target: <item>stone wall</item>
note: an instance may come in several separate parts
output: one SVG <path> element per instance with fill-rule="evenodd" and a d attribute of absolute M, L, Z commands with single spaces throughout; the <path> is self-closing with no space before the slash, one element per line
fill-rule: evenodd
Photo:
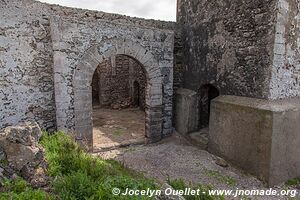
<path fill-rule="evenodd" d="M 217 87 L 221 94 L 226 94 L 262 98 L 268 98 L 275 32 L 276 8 L 276 0 L 270 0 L 263 1 L 259 0 L 235 0 L 231 1 L 225 0 L 216 1 L 202 0 L 178 0 L 178 22 L 182 33 L 183 49 L 183 61 L 185 70 L 183 87 L 196 91 L 204 84 L 211 84 Z"/>
<path fill-rule="evenodd" d="M 155 96 L 163 99 L 164 125 L 164 134 L 169 134 L 171 129 L 172 105 L 173 59 L 173 30 L 175 23 L 152 20 L 147 20 L 119 15 L 81 9 L 76 9 L 46 4 L 31 0 L 1 0 L 0 5 L 1 20 L 0 25 L 0 97 L 1 101 L 0 108 L 0 128 L 29 119 L 36 119 L 43 129 L 52 130 L 64 128 L 71 130 L 75 127 L 74 94 L 74 76 L 76 67 L 88 49 L 97 44 L 116 39 L 121 40 L 128 40 L 138 43 L 153 55 L 159 67 L 159 72 L 162 76 L 156 78 L 161 80 L 165 87 L 159 86 L 163 91 L 163 97 Z"/>
<path fill-rule="evenodd" d="M 53 57 L 52 42 L 50 32 L 50 23 L 48 17 L 41 15 L 38 17 L 35 16 L 35 12 L 30 11 L 30 8 L 26 9 L 25 3 L 14 1 L 0 1 L 0 8 L 1 17 L 0 24 L 0 128 L 5 126 L 12 125 L 24 120 L 34 120 L 38 122 L 42 128 L 52 131 L 56 129 L 54 93 L 53 66 Z"/>
<path fill-rule="evenodd" d="M 182 37 L 180 31 L 181 30 L 177 27 L 175 32 L 174 43 L 174 75 L 173 86 L 174 90 L 176 90 L 181 87 L 183 86 L 183 76 L 185 67 L 183 61 L 183 44 Z"/>
<path fill-rule="evenodd" d="M 299 80 L 300 76 L 299 51 L 299 40 L 300 17 L 299 13 L 300 5 L 298 1 L 291 0 L 243 1 L 228 1 L 224 0 L 216 2 L 204 0 L 199 1 L 193 0 L 178 0 L 178 20 L 183 43 L 183 62 L 185 70 L 183 87 L 197 91 L 201 85 L 209 83 L 214 85 L 219 89 L 221 94 L 225 94 L 268 99 L 280 99 L 300 96 L 300 85 Z"/>
<path fill-rule="evenodd" d="M 145 106 L 145 97 L 146 77 L 144 71 L 143 66 L 134 59 L 124 55 L 116 55 L 118 56 L 107 59 L 98 66 L 93 77 L 93 81 L 92 88 L 97 94 L 92 98 L 96 99 L 95 104 L 99 104 L 103 107 L 109 107 L 114 109 L 118 109 L 135 106 L 140 106 L 140 108 L 144 110 Z M 135 88 L 136 85 L 139 88 Z"/>
<path fill-rule="evenodd" d="M 291 97 L 300 96 L 300 58 L 299 49 L 300 45 L 299 41 L 300 29 L 300 2 L 293 0 L 279 0 L 277 6 L 277 18 L 274 49 L 272 71 L 270 87 L 270 99 L 279 99 Z"/>

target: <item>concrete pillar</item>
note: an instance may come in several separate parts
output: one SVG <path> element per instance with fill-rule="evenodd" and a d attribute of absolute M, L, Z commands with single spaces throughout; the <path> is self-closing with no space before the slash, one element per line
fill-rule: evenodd
<path fill-rule="evenodd" d="M 192 132 L 197 131 L 199 122 L 198 107 L 198 100 L 197 93 L 191 90 L 181 88 L 176 91 L 175 114 L 175 127 L 176 131 L 184 135 Z"/>

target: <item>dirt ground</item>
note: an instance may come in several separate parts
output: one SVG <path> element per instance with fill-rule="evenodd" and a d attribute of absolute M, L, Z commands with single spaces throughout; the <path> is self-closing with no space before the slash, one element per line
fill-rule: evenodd
<path fill-rule="evenodd" d="M 250 175 L 244 173 L 228 163 L 224 161 L 229 166 L 225 167 L 220 166 L 219 158 L 193 145 L 179 134 L 175 133 L 172 137 L 165 139 L 157 144 L 132 146 L 94 154 L 95 156 L 99 156 L 106 159 L 116 159 L 128 167 L 137 171 L 142 172 L 148 177 L 157 179 L 163 183 L 169 178 L 174 179 L 183 179 L 194 184 L 210 185 L 215 189 L 229 189 L 236 190 L 237 188 L 242 189 L 267 189 L 261 181 Z M 269 199 L 267 200 L 290 199 L 285 197 L 256 197 L 246 199 Z M 286 187 L 284 186 L 273 187 L 273 188 L 280 190 Z M 235 199 L 231 197 L 226 197 L 226 199 Z"/>
<path fill-rule="evenodd" d="M 114 148 L 122 146 L 126 146 L 130 144 L 137 144 L 144 143 L 145 137 L 145 113 L 138 108 L 131 108 L 119 110 L 105 109 L 98 107 L 94 107 L 93 112 L 93 130 L 94 150 L 97 151 Z"/>
<path fill-rule="evenodd" d="M 181 179 L 194 184 L 210 185 L 215 189 L 230 189 L 234 190 L 238 189 L 267 189 L 262 182 L 250 175 L 244 173 L 225 161 L 203 150 L 190 141 L 175 132 L 172 137 L 167 138 L 158 143 L 144 146 L 145 138 L 144 134 L 145 130 L 145 114 L 137 108 L 118 110 L 105 109 L 95 108 L 93 113 L 94 133 L 94 155 L 107 159 L 115 159 L 119 161 L 129 168 L 142 172 L 148 177 L 157 179 L 163 184 L 168 178 L 175 179 Z M 246 199 L 268 199 L 266 200 L 290 199 L 285 197 L 256 197 Z M 274 188 L 280 190 L 286 187 L 282 185 Z M 226 199 L 235 199 L 230 197 L 226 197 Z"/>

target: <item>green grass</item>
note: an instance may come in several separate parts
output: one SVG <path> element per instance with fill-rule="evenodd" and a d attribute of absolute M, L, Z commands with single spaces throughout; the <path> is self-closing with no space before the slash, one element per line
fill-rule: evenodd
<path fill-rule="evenodd" d="M 117 129 L 112 132 L 112 133 L 114 136 L 118 136 L 122 135 L 122 130 L 121 129 Z"/>
<path fill-rule="evenodd" d="M 236 180 L 233 178 L 229 176 L 224 175 L 217 171 L 211 170 L 206 170 L 206 174 L 211 177 L 214 178 L 220 182 L 224 183 L 230 186 L 235 186 L 236 184 Z"/>
<path fill-rule="evenodd" d="M 0 187 L 0 200 L 12 199 L 21 200 L 128 200 L 140 200 L 155 199 L 145 196 L 131 196 L 113 195 L 111 191 L 115 188 L 119 188 L 122 193 L 127 188 L 136 190 L 159 189 L 159 184 L 154 180 L 145 178 L 143 175 L 127 168 L 118 162 L 113 160 L 104 160 L 97 157 L 93 157 L 81 149 L 73 139 L 62 132 L 51 135 L 44 133 L 40 142 L 45 150 L 45 158 L 48 164 L 48 175 L 52 177 L 51 190 L 51 195 L 41 190 L 31 188 L 24 180 L 20 179 L 12 181 L 4 181 Z M 190 187 L 206 191 L 210 188 L 200 185 L 192 186 L 187 184 L 180 180 L 168 181 L 176 189 L 182 189 Z M 224 199 L 221 197 L 211 197 L 205 194 L 201 194 L 201 196 L 187 196 L 186 200 L 203 200 Z"/>
<path fill-rule="evenodd" d="M 53 183 L 54 192 L 63 200 L 75 200 L 112 199 L 151 199 L 146 197 L 120 196 L 114 196 L 112 193 L 112 189 L 116 187 L 123 191 L 127 188 L 140 190 L 149 188 L 154 189 L 158 188 L 157 183 L 153 180 L 144 178 L 142 174 L 139 174 L 122 166 L 119 162 L 112 160 L 105 160 L 91 156 L 83 151 L 75 142 L 72 138 L 61 132 L 59 132 L 53 135 L 44 134 L 41 141 L 42 146 L 45 148 L 45 156 L 48 163 L 48 172 L 50 176 L 55 177 L 55 181 Z"/>
<path fill-rule="evenodd" d="M 5 180 L 2 184 L 0 195 L 0 200 L 10 200 L 8 199 L 17 200 L 53 200 L 55 199 L 53 195 L 47 194 L 46 192 L 36 189 L 34 189 L 28 185 L 28 183 L 20 178 L 17 178 L 17 179 L 13 181 Z"/>
<path fill-rule="evenodd" d="M 208 191 L 213 188 L 209 187 L 211 186 L 205 186 L 200 184 L 194 185 L 185 183 L 182 179 L 178 179 L 172 180 L 168 179 L 168 184 L 174 188 L 176 190 L 183 190 L 186 188 L 190 188 L 195 190 L 199 189 L 200 191 L 199 195 L 198 196 L 196 195 L 184 196 L 186 200 L 222 200 L 225 198 L 221 196 L 209 196 Z"/>
<path fill-rule="evenodd" d="M 296 178 L 288 180 L 285 184 L 287 186 L 295 186 L 300 185 L 300 178 Z"/>
<path fill-rule="evenodd" d="M 0 160 L 0 165 L 5 166 L 7 166 L 9 164 L 7 160 Z"/>

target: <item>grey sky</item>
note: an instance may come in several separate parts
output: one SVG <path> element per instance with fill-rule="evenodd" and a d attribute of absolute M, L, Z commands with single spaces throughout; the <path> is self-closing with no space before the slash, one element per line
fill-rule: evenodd
<path fill-rule="evenodd" d="M 151 19 L 157 19 L 169 21 L 176 21 L 176 0 L 117 0 L 40 0 L 41 2 L 45 2 L 53 4 L 58 4 L 71 7 L 86 8 L 86 9 L 97 10 L 113 13 L 125 14 L 126 15 Z"/>

